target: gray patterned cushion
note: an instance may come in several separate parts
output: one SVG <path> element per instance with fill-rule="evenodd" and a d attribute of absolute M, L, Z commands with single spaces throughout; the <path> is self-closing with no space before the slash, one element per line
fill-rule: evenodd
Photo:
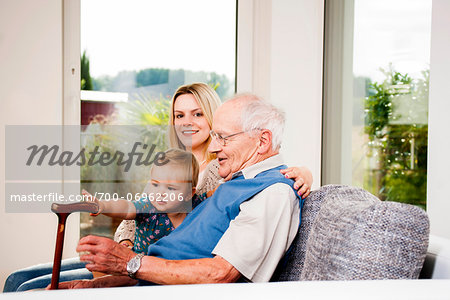
<path fill-rule="evenodd" d="M 342 189 L 343 186 L 333 185 L 322 186 L 319 190 L 312 191 L 309 196 L 305 200 L 302 212 L 302 216 L 301 227 L 292 244 L 287 263 L 282 269 L 280 274 L 275 274 L 271 281 L 298 281 L 302 270 L 305 256 L 306 244 L 312 225 L 319 211 L 323 201 L 326 197 L 328 195 L 335 191 Z"/>
<path fill-rule="evenodd" d="M 429 226 L 428 219 L 424 211 L 417 207 L 410 205 L 392 202 L 382 201 L 364 190 L 346 186 L 330 185 L 313 192 L 306 200 L 302 212 L 302 226 L 294 242 L 291 255 L 286 266 L 277 280 L 352 280 L 375 279 L 417 278 L 424 260 L 428 244 Z"/>

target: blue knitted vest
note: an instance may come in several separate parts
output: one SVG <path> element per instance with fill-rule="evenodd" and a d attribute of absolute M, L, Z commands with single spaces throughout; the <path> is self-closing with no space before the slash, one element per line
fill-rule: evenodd
<path fill-rule="evenodd" d="M 148 254 L 149 255 L 171 260 L 181 260 L 214 257 L 211 253 L 220 239 L 228 228 L 231 220 L 235 219 L 240 210 L 239 208 L 240 204 L 249 199 L 266 188 L 276 183 L 283 183 L 287 184 L 293 188 L 293 180 L 285 178 L 279 171 L 287 166 L 281 166 L 260 173 L 254 178 L 250 179 L 246 179 L 241 175 L 219 186 L 213 195 L 197 206 L 173 232 L 150 246 Z M 300 198 L 300 212 L 303 203 Z M 272 201 L 279 201 L 276 198 Z"/>

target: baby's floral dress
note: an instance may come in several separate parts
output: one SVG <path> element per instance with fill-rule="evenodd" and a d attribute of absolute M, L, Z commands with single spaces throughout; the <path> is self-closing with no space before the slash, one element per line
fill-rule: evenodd
<path fill-rule="evenodd" d="M 169 234 L 175 229 L 171 221 L 166 213 L 161 213 L 153 206 L 148 198 L 142 198 L 133 202 L 136 209 L 135 227 L 135 235 L 133 251 L 137 253 L 142 253 L 147 254 L 149 246 Z M 190 205 L 192 209 L 206 199 L 206 193 L 203 195 L 194 195 L 192 201 L 187 202 L 188 207 Z"/>
<path fill-rule="evenodd" d="M 135 222 L 136 226 L 135 233 L 135 237 L 133 251 L 137 253 L 143 253 L 147 254 L 149 245 L 150 245 L 167 235 L 175 229 L 171 221 L 166 213 L 159 213 L 147 198 L 143 198 L 133 203 L 136 208 L 136 217 Z"/>

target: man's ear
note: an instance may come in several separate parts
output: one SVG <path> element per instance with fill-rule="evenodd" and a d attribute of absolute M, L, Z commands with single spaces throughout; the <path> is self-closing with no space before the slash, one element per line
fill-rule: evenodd
<path fill-rule="evenodd" d="M 263 154 L 265 154 L 271 150 L 272 146 L 272 133 L 271 131 L 266 129 L 262 129 L 260 135 L 260 137 L 258 143 L 258 153 Z"/>

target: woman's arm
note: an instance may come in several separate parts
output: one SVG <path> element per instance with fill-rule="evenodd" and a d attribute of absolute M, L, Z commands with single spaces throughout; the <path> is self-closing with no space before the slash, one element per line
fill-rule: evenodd
<path fill-rule="evenodd" d="M 295 179 L 294 188 L 298 190 L 298 194 L 303 198 L 305 198 L 310 194 L 311 188 L 313 181 L 313 177 L 311 172 L 308 168 L 304 167 L 290 167 L 279 171 L 287 178 Z"/>
<path fill-rule="evenodd" d="M 99 206 L 99 210 L 96 214 L 103 214 L 112 217 L 116 217 L 122 219 L 131 220 L 136 218 L 136 209 L 132 202 L 130 202 L 124 199 L 114 199 L 106 201 L 98 199 L 85 190 L 81 190 L 83 195 L 88 201 L 96 202 Z"/>

